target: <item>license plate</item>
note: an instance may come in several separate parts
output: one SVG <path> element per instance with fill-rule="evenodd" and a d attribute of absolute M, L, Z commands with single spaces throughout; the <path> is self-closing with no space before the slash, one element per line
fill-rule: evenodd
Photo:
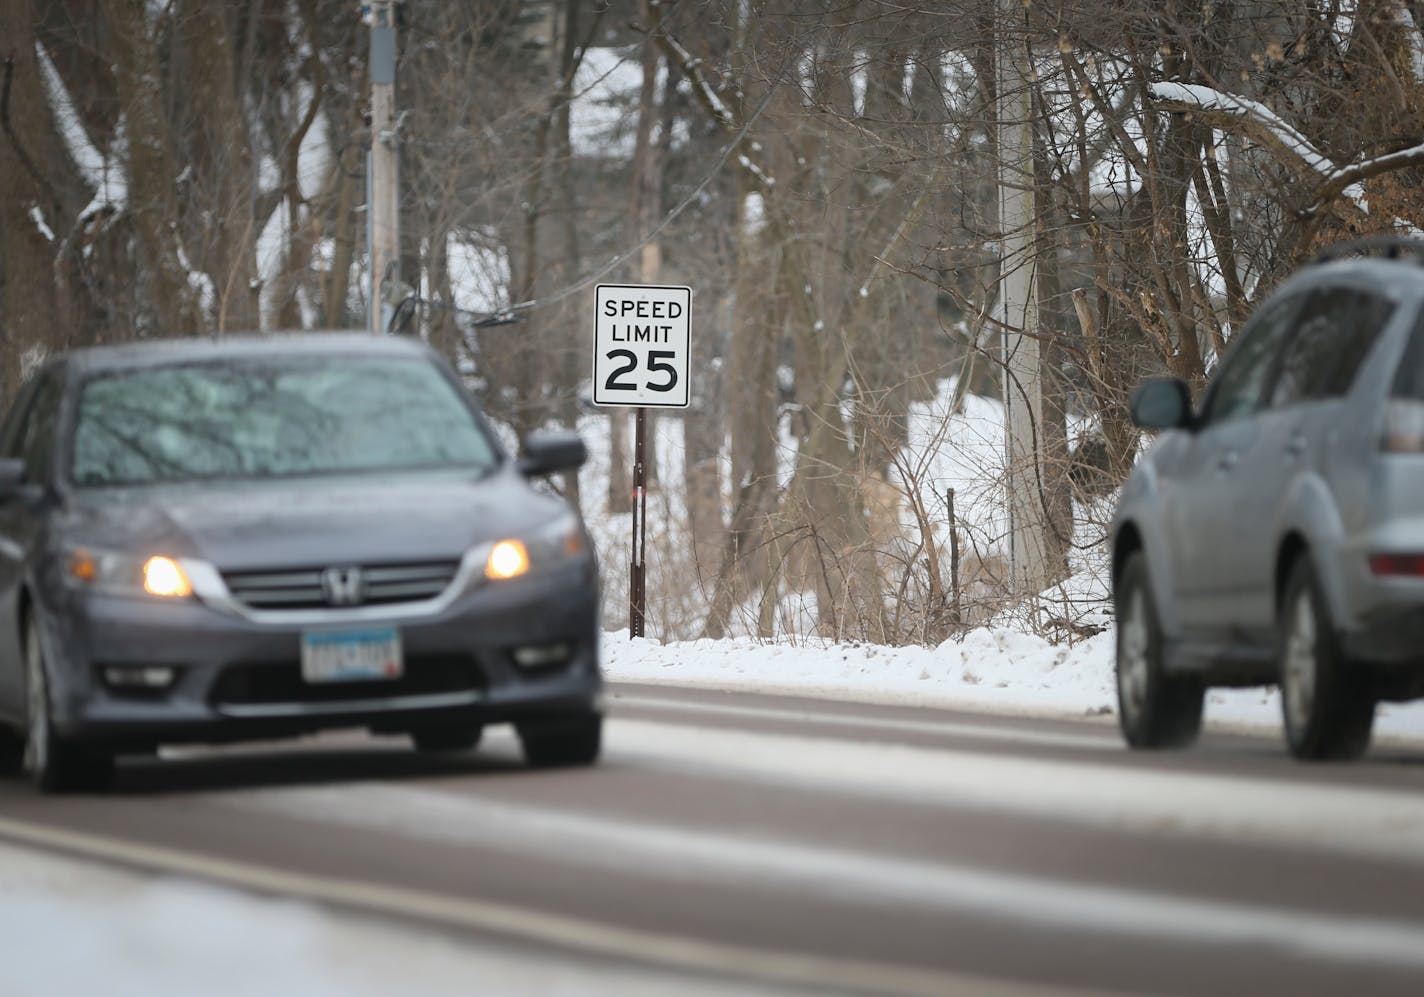
<path fill-rule="evenodd" d="M 399 678 L 403 672 L 403 658 L 399 633 L 396 629 L 384 628 L 358 631 L 320 631 L 304 633 L 302 637 L 301 660 L 303 680 L 310 683 L 386 680 Z"/>

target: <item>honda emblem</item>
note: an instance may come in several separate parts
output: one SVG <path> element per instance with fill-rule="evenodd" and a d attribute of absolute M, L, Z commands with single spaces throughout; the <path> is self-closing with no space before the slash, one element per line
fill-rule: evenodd
<path fill-rule="evenodd" d="M 358 567 L 333 567 L 325 569 L 321 574 L 321 586 L 327 602 L 334 606 L 352 606 L 360 604 L 364 598 L 362 570 Z"/>

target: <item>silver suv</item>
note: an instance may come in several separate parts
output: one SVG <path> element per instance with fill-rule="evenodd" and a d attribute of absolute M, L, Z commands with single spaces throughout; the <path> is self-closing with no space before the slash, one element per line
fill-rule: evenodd
<path fill-rule="evenodd" d="M 1195 412 L 1184 382 L 1149 380 L 1132 397 L 1132 417 L 1141 428 L 1164 431 L 1125 483 L 1112 529 L 1114 603 L 1117 619 L 1116 671 L 1121 729 L 1133 748 L 1177 747 L 1192 743 L 1200 729 L 1206 687 L 1280 684 L 1287 746 L 1298 759 L 1354 758 L 1367 750 L 1377 701 L 1424 697 L 1424 243 L 1385 239 L 1343 246 L 1290 278 L 1268 297 L 1238 335 Z"/>

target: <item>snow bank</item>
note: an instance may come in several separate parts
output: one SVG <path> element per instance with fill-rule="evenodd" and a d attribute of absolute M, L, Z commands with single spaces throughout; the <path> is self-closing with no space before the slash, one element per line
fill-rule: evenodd
<path fill-rule="evenodd" d="M 650 639 L 629 639 L 627 630 L 605 634 L 603 650 L 606 674 L 615 681 L 671 683 L 702 687 L 790 693 L 869 702 L 987 708 L 1002 712 L 1099 714 L 1110 711 L 1114 693 L 1109 669 L 1103 666 L 1110 658 L 1110 639 L 1103 634 L 1072 646 L 1054 647 L 1031 635 L 1003 629 L 982 629 L 934 648 L 839 644 L 816 641 L 761 643 L 749 639 L 705 640 L 662 645 Z"/>
<path fill-rule="evenodd" d="M 627 630 L 604 634 L 603 652 L 606 677 L 614 681 L 647 682 L 736 691 L 783 693 L 851 701 L 958 708 L 997 713 L 1057 717 L 1112 715 L 1116 712 L 1113 660 L 1114 633 L 1111 629 L 1069 645 L 1011 629 L 982 628 L 932 648 L 733 639 L 662 644 L 650 639 L 629 639 Z M 1217 689 L 1208 694 L 1206 718 L 1209 724 L 1264 730 L 1280 729 L 1280 704 L 1275 689 L 1255 688 L 1240 690 Z M 1376 729 L 1378 736 L 1424 739 L 1424 701 L 1408 704 L 1381 704 Z"/>

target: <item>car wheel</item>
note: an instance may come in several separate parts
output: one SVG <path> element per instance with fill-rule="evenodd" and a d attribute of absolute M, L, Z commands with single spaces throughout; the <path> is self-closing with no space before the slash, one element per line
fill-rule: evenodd
<path fill-rule="evenodd" d="M 1191 676 L 1172 676 L 1165 671 L 1162 632 L 1147 576 L 1145 559 L 1140 551 L 1128 555 L 1114 589 L 1116 628 L 1116 675 L 1120 727 L 1128 745 L 1134 749 L 1186 747 L 1198 738 L 1202 721 L 1204 690 L 1201 681 Z"/>
<path fill-rule="evenodd" d="M 1376 703 L 1357 674 L 1351 672 L 1341 653 L 1327 607 L 1308 558 L 1302 556 L 1292 567 L 1282 600 L 1279 621 L 1280 682 L 1283 717 L 1288 748 L 1294 757 L 1304 760 L 1354 759 L 1363 754 L 1369 745 Z"/>
<path fill-rule="evenodd" d="M 447 753 L 473 750 L 480 743 L 483 731 L 479 725 L 466 726 L 432 727 L 412 731 L 410 735 L 415 748 L 422 753 Z"/>
<path fill-rule="evenodd" d="M 61 737 L 53 730 L 48 682 L 48 669 L 37 623 L 32 616 L 25 625 L 24 638 L 27 728 L 23 753 L 23 768 L 37 788 L 44 792 L 58 792 L 80 790 L 103 790 L 113 780 L 114 756 L 92 749 L 85 749 Z"/>
<path fill-rule="evenodd" d="M 576 720 L 544 721 L 516 725 L 526 761 L 533 767 L 567 767 L 592 765 L 598 758 L 601 750 L 602 716 L 597 714 Z"/>

